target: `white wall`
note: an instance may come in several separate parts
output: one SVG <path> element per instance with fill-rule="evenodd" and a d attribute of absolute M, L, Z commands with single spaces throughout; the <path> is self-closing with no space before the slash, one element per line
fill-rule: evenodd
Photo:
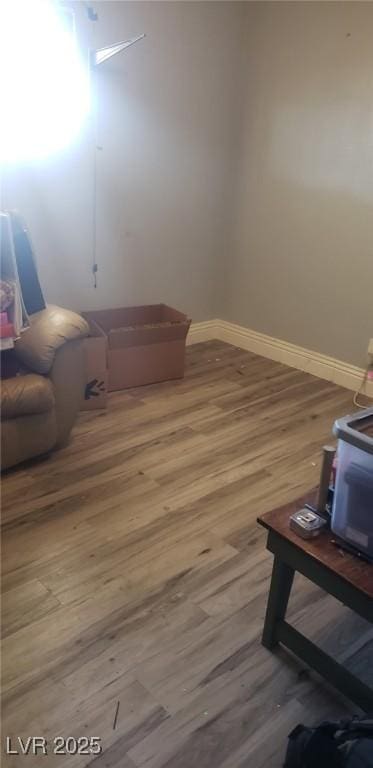
<path fill-rule="evenodd" d="M 237 127 L 237 110 L 240 45 L 244 4 L 224 2 L 96 2 L 99 22 L 89 22 L 80 3 L 71 4 L 77 14 L 77 29 L 84 48 L 104 45 L 145 31 L 147 38 L 106 64 L 98 71 L 99 143 L 103 145 L 98 168 L 98 288 L 94 290 L 91 269 L 92 144 L 88 127 L 77 144 L 45 163 L 8 172 L 3 181 L 3 207 L 17 207 L 25 217 L 34 242 L 43 287 L 48 301 L 80 309 L 165 301 L 191 314 L 195 321 L 216 315 L 217 275 L 228 224 L 226 212 L 232 198 L 233 172 L 231 138 Z"/>
<path fill-rule="evenodd" d="M 71 3 L 78 16 L 78 32 L 85 46 L 100 46 L 144 31 L 148 38 L 106 64 L 99 73 L 100 142 L 105 147 L 99 158 L 98 191 L 98 289 L 93 289 L 91 270 L 91 234 L 92 152 L 88 132 L 70 149 L 45 164 L 8 173 L 4 184 L 3 205 L 19 208 L 27 220 L 34 241 L 47 300 L 78 309 L 165 301 L 189 313 L 197 321 L 217 316 L 358 365 L 364 365 L 368 338 L 373 335 L 372 296 L 373 274 L 373 4 L 356 2 L 206 2 L 98 2 L 99 23 L 89 23 L 80 3 Z"/>
<path fill-rule="evenodd" d="M 373 3 L 355 2 L 248 2 L 244 51 L 244 109 L 240 150 L 241 164 L 237 180 L 236 216 L 233 222 L 229 276 L 224 297 L 223 317 L 227 320 L 360 366 L 365 366 L 368 340 L 373 336 Z"/>

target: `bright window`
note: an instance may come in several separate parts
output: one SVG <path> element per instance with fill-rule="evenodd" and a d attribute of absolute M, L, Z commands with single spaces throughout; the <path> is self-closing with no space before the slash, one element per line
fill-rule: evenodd
<path fill-rule="evenodd" d="M 30 161 L 47 156 L 67 146 L 77 137 L 89 109 L 89 77 L 86 63 L 81 59 L 73 32 L 72 17 L 50 0 L 1 0 L 0 5 L 0 161 L 7 163 Z"/>

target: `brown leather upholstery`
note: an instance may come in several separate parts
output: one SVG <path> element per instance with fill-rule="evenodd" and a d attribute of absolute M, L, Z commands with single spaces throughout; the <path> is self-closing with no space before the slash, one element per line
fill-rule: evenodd
<path fill-rule="evenodd" d="M 83 355 L 81 340 L 73 340 L 58 349 L 53 366 L 50 373 L 50 380 L 53 386 L 55 401 L 55 406 L 57 430 L 57 445 L 61 446 L 66 443 L 80 407 L 84 393 L 86 380 L 85 373 L 85 359 Z"/>
<path fill-rule="evenodd" d="M 80 407 L 83 396 L 85 383 L 84 358 L 80 341 L 88 332 L 88 325 L 80 316 L 70 311 L 54 307 L 49 307 L 31 317 L 31 328 L 23 332 L 21 339 L 16 342 L 16 355 L 31 371 L 22 375 L 2 380 L 1 467 L 5 469 L 30 458 L 45 453 L 66 442 Z"/>
<path fill-rule="evenodd" d="M 87 322 L 79 315 L 74 312 L 51 305 L 30 317 L 31 327 L 22 333 L 15 345 L 16 354 L 20 361 L 30 369 L 41 374 L 47 374 L 52 367 L 56 351 L 67 342 L 87 336 L 89 330 Z"/>
<path fill-rule="evenodd" d="M 55 403 L 52 384 L 48 378 L 35 374 L 29 374 L 25 375 L 21 375 L 2 381 L 1 390 L 1 420 L 17 418 L 19 416 L 43 413 L 50 410 L 54 407 Z"/>
<path fill-rule="evenodd" d="M 53 409 L 49 411 L 41 414 L 29 415 L 7 420 L 1 422 L 1 441 L 2 445 L 1 468 L 6 469 L 11 467 L 31 458 L 48 453 L 55 447 L 57 438 L 57 432 L 55 410 Z"/>

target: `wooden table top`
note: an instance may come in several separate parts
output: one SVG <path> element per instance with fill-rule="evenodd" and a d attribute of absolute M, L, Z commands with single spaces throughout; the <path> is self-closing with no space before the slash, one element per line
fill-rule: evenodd
<path fill-rule="evenodd" d="M 361 560 L 357 556 L 350 554 L 333 544 L 334 534 L 330 531 L 322 532 L 318 537 L 308 540 L 303 539 L 290 529 L 289 522 L 290 515 L 300 510 L 306 502 L 313 504 L 316 498 L 316 490 L 305 496 L 262 515 L 258 519 L 259 524 L 269 530 L 275 532 L 301 549 L 306 553 L 343 578 L 352 585 L 373 599 L 373 565 Z"/>

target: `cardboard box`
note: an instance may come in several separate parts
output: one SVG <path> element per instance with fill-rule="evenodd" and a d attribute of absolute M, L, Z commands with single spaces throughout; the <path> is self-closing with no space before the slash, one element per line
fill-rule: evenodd
<path fill-rule="evenodd" d="M 89 322 L 94 322 L 104 333 L 107 339 L 109 379 L 108 391 L 124 389 L 184 377 L 185 347 L 186 338 L 191 321 L 186 315 L 164 304 L 152 305 L 87 312 L 83 314 Z"/>
<path fill-rule="evenodd" d="M 84 399 L 80 410 L 90 410 L 106 408 L 108 397 L 108 372 L 107 349 L 107 339 L 106 335 L 103 331 L 93 320 L 89 320 L 90 330 L 90 335 L 83 340 L 83 351 L 85 356 L 86 376 L 86 383 Z"/>

